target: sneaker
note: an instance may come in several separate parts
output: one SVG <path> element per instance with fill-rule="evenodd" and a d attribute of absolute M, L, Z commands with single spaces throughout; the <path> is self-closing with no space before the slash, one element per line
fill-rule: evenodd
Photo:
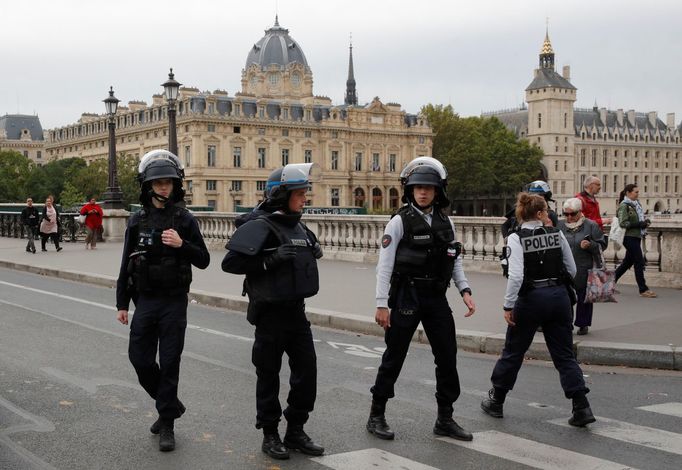
<path fill-rule="evenodd" d="M 159 450 L 163 452 L 167 452 L 175 450 L 175 444 L 174 431 L 172 427 L 168 426 L 162 426 L 160 430 L 159 446 Z"/>
<path fill-rule="evenodd" d="M 650 298 L 656 298 L 657 296 L 657 294 L 650 290 L 646 290 L 648 291 L 642 292 L 640 294 L 641 297 Z"/>
<path fill-rule="evenodd" d="M 57 253 L 58 252 L 62 250 L 64 248 L 60 247 L 57 247 L 59 248 L 56 248 Z"/>

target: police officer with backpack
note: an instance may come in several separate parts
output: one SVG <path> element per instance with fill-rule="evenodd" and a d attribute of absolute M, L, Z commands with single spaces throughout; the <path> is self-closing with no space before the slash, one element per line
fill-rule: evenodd
<path fill-rule="evenodd" d="M 523 223 L 519 231 L 509 236 L 509 275 L 502 309 L 507 328 L 504 348 L 494 368 L 491 379 L 493 387 L 489 392 L 489 397 L 481 402 L 481 407 L 485 413 L 497 418 L 503 418 L 503 406 L 507 393 L 513 389 L 526 352 L 530 346 L 538 327 L 541 327 L 555 367 L 559 371 L 561 385 L 567 398 L 572 400 L 573 412 L 568 424 L 581 427 L 595 421 L 586 396 L 589 391 L 585 384 L 582 372 L 573 352 L 572 331 L 572 306 L 575 302 L 572 279 L 576 272 L 576 268 L 571 249 L 564 235 L 558 228 L 545 226 L 548 205 L 542 196 L 526 193 L 519 193 L 516 206 L 516 218 Z"/>
<path fill-rule="evenodd" d="M 247 320 L 256 327 L 252 358 L 257 373 L 256 396 L 256 429 L 263 429 L 262 451 L 274 459 L 289 459 L 289 449 L 316 456 L 324 454 L 324 448 L 312 441 L 303 428 L 315 404 L 317 380 L 316 356 L 310 325 L 305 314 L 305 298 L 315 295 L 319 289 L 317 261 L 323 253 L 315 235 L 300 221 L 306 201 L 306 194 L 319 171 L 318 164 L 290 164 L 273 172 L 267 182 L 266 199 L 235 232 L 227 245 L 228 252 L 222 263 L 223 271 L 235 274 L 246 274 L 245 291 L 249 297 Z M 284 352 L 288 355 L 291 374 L 287 406 L 283 413 L 279 400 L 280 381 L 279 376 Z M 284 441 L 280 439 L 278 427 L 282 414 L 288 420 Z"/>
<path fill-rule="evenodd" d="M 128 325 L 130 299 L 136 306 L 130 327 L 129 358 L 136 371 L 140 384 L 155 401 L 159 417 L 149 430 L 154 434 L 160 434 L 159 447 L 160 451 L 171 451 L 175 448 L 174 421 L 186 411 L 177 395 L 181 354 L 183 350 L 187 316 L 188 293 L 192 279 L 192 265 L 203 270 L 209 265 L 210 257 L 195 218 L 184 206 L 184 191 L 182 187 L 184 172 L 181 162 L 174 154 L 165 150 L 154 150 L 144 155 L 139 164 L 138 179 L 141 188 L 140 199 L 142 209 L 130 217 L 126 231 L 121 265 L 117 284 L 116 301 L 118 322 Z M 157 350 L 160 359 L 156 363 Z"/>
<path fill-rule="evenodd" d="M 405 204 L 389 222 L 385 228 L 377 268 L 376 305 L 375 321 L 385 330 L 386 347 L 374 384 L 371 388 L 372 402 L 366 429 L 380 439 L 394 439 L 394 433 L 386 422 L 385 413 L 387 401 L 394 396 L 394 387 L 408 352 L 409 345 L 420 321 L 426 333 L 435 359 L 436 391 L 435 395 L 438 407 L 438 413 L 433 432 L 438 435 L 466 441 L 472 440 L 472 434 L 461 427 L 453 420 L 453 405 L 460 395 L 460 386 L 456 361 L 457 350 L 455 324 L 446 296 L 447 289 L 453 279 L 468 310 L 464 316 L 469 318 L 476 310 L 459 255 L 462 246 L 456 242 L 454 225 L 443 211 L 449 204 L 446 194 L 447 172 L 438 160 L 426 156 L 416 158 L 403 169 L 400 176 L 404 191 L 403 200 Z"/>

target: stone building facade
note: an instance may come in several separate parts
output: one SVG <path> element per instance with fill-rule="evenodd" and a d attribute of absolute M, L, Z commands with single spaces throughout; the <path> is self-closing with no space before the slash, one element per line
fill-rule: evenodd
<path fill-rule="evenodd" d="M 627 183 L 637 183 L 640 189 L 640 199 L 645 209 L 656 212 L 671 211 L 682 211 L 682 124 L 676 126 L 674 113 L 667 114 L 664 122 L 656 112 L 644 112 L 612 110 L 595 106 L 591 108 L 576 108 L 577 89 L 570 81 L 570 68 L 564 65 L 561 75 L 555 71 L 554 52 L 547 34 L 539 58 L 539 66 L 530 85 L 526 89 L 526 106 L 516 109 L 484 113 L 484 116 L 496 116 L 520 136 L 541 147 L 545 154 L 543 161 L 547 178 L 559 207 L 563 201 L 581 191 L 586 177 L 592 175 L 602 179 L 602 191 L 599 197 L 601 209 L 610 214 L 615 212 L 619 193 Z"/>
<path fill-rule="evenodd" d="M 6 114 L 0 117 L 0 150 L 11 150 L 19 152 L 32 161 L 37 165 L 42 165 L 43 162 L 47 160 L 45 152 L 45 136 L 38 116 L 17 114 L 13 115 Z"/>
<path fill-rule="evenodd" d="M 310 194 L 310 205 L 321 207 L 364 206 L 371 210 L 388 210 L 399 206 L 400 187 L 398 176 L 403 165 L 417 156 L 431 154 L 433 133 L 424 117 L 404 112 L 399 104 L 382 102 L 377 96 L 367 105 L 357 105 L 351 46 L 344 104 L 334 105 L 328 97 L 314 96 L 312 71 L 301 48 L 277 20 L 249 50 L 241 78 L 241 91 L 232 96 L 224 91 L 203 92 L 191 87 L 181 87 L 177 106 L 178 153 L 185 165 L 187 198 L 192 204 L 212 206 L 219 211 L 232 211 L 238 206 L 252 206 L 262 199 L 267 177 L 273 169 L 288 163 L 317 162 L 322 168 L 321 182 L 315 185 Z M 117 152 L 140 156 L 152 149 L 168 147 L 167 105 L 162 95 L 154 95 L 150 105 L 141 101 L 130 101 L 127 106 L 119 106 L 116 118 Z M 81 157 L 88 161 L 107 157 L 107 118 L 103 115 L 84 114 L 76 123 L 50 130 L 46 150 L 49 158 Z"/>

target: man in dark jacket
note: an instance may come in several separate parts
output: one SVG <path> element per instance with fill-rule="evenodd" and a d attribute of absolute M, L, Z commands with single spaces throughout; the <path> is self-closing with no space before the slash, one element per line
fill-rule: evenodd
<path fill-rule="evenodd" d="M 39 223 L 40 217 L 38 210 L 34 207 L 32 198 L 28 198 L 26 202 L 28 206 L 21 211 L 21 218 L 22 224 L 26 226 L 28 242 L 26 248 L 26 252 L 36 253 L 34 241 L 37 234 L 37 228 Z"/>

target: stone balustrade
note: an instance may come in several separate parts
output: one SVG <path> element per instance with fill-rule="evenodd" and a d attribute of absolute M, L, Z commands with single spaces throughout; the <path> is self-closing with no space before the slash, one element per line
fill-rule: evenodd
<path fill-rule="evenodd" d="M 325 258 L 370 263 L 376 263 L 383 231 L 390 216 L 340 215 L 304 215 L 304 221 L 312 231 L 316 233 L 325 251 Z M 648 229 L 649 235 L 641 244 L 647 263 L 646 279 L 649 285 L 682 288 L 682 218 L 654 217 L 652 225 Z M 500 272 L 499 256 L 502 251 L 503 243 L 500 227 L 505 219 L 498 217 L 453 217 L 458 239 L 463 244 L 465 268 L 472 270 L 490 272 Z M 195 215 L 207 243 L 211 248 L 223 248 L 235 230 L 236 213 L 198 212 Z M 20 222 L 18 213 L 0 212 L 0 237 L 25 237 L 25 232 Z M 80 230 L 73 214 L 62 214 L 63 226 L 67 228 L 66 238 L 74 241 L 80 237 Z M 608 267 L 616 266 L 625 255 L 625 248 L 616 249 L 611 242 L 604 254 Z M 631 282 L 632 273 L 627 273 L 624 282 Z"/>

